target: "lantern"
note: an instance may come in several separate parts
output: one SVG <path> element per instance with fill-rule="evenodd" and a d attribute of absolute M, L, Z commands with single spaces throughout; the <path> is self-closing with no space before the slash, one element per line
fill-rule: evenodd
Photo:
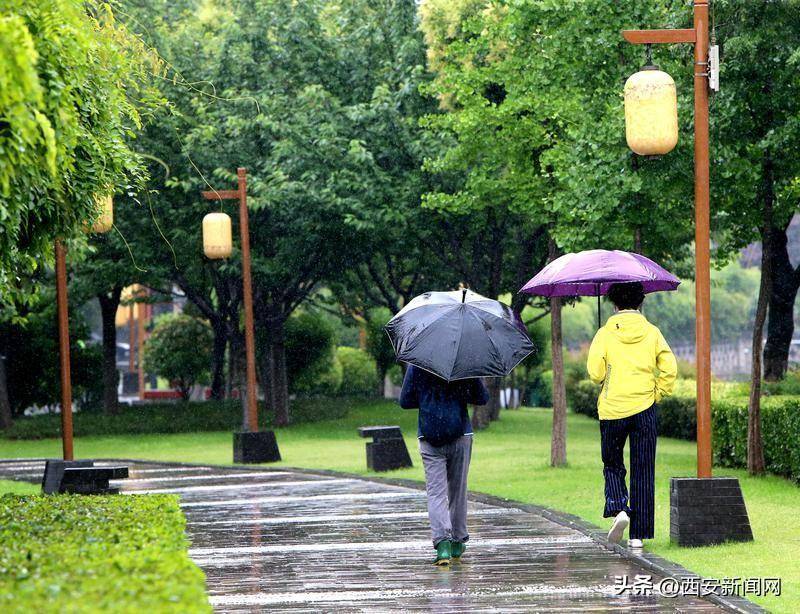
<path fill-rule="evenodd" d="M 627 144 L 633 152 L 641 155 L 654 156 L 662 155 L 671 151 L 677 143 L 678 137 L 677 99 L 675 83 L 668 74 L 651 65 L 631 76 L 627 81 L 624 88 L 626 133 Z"/>
<path fill-rule="evenodd" d="M 221 259 L 229 257 L 232 251 L 232 232 L 231 219 L 227 214 L 220 212 L 214 212 L 206 215 L 203 219 L 202 225 L 203 239 L 203 247 L 205 255 L 211 259 Z"/>
<path fill-rule="evenodd" d="M 95 201 L 100 211 L 99 217 L 94 221 L 91 227 L 91 231 L 94 233 L 105 233 L 111 230 L 113 226 L 113 198 L 111 194 L 95 196 Z"/>

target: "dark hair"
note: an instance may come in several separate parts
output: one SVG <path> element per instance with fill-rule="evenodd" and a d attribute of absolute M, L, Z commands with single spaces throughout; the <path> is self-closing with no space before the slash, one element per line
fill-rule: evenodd
<path fill-rule="evenodd" d="M 625 282 L 623 283 L 615 283 L 611 285 L 607 293 L 608 298 L 619 310 L 628 309 L 637 309 L 642 305 L 645 295 L 641 282 Z"/>

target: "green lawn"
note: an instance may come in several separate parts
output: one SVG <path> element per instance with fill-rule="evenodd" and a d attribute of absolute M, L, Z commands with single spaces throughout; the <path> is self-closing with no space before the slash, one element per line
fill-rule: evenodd
<path fill-rule="evenodd" d="M 41 492 L 41 489 L 39 485 L 11 480 L 0 480 L 0 495 L 7 494 L 17 494 L 21 495 L 34 494 Z"/>
<path fill-rule="evenodd" d="M 749 478 L 744 471 L 720 469 L 715 474 L 737 476 L 743 488 L 756 542 L 690 549 L 671 546 L 668 540 L 669 506 L 668 484 L 671 476 L 692 476 L 695 470 L 695 448 L 692 442 L 660 438 L 657 462 L 656 539 L 648 543 L 648 549 L 708 577 L 782 577 L 784 595 L 755 600 L 775 612 L 800 612 L 800 566 L 796 563 L 800 552 L 800 487 L 778 477 Z M 476 436 L 470 484 L 472 490 L 543 505 L 572 513 L 604 527 L 608 523 L 602 519 L 603 493 L 597 421 L 571 414 L 568 421 L 568 468 L 549 468 L 550 411 L 530 409 L 504 412 L 500 421 Z M 277 432 L 284 461 L 279 465 L 329 469 L 366 474 L 364 444 L 355 431 L 358 426 L 373 424 L 399 424 L 403 427 L 415 466 L 389 475 L 422 480 L 422 470 L 415 439 L 416 412 L 402 411 L 389 402 L 358 405 L 345 419 L 292 426 Z M 231 463 L 231 433 L 214 432 L 210 433 L 167 435 L 142 435 L 134 437 L 89 437 L 76 440 L 75 453 L 82 457 L 126 457 L 210 463 Z M 0 457 L 26 457 L 59 456 L 61 444 L 56 440 L 26 441 L 0 440 Z"/>

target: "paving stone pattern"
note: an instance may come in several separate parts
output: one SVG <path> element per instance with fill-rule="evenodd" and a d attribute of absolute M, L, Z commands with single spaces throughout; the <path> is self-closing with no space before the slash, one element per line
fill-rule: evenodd
<path fill-rule="evenodd" d="M 532 512 L 471 501 L 469 526 L 472 538 L 463 560 L 447 569 L 430 565 L 434 553 L 429 538 L 423 491 L 361 479 L 317 475 L 312 472 L 166 465 L 147 462 L 130 463 L 130 479 L 116 482 L 124 493 L 172 492 L 180 495 L 192 546 L 189 554 L 206 573 L 210 601 L 218 612 L 385 612 L 718 612 L 720 607 L 697 597 L 678 597 L 615 595 L 615 576 L 653 575 L 654 582 L 660 578 L 577 531 Z M 41 480 L 43 461 L 0 462 L 0 477 Z"/>

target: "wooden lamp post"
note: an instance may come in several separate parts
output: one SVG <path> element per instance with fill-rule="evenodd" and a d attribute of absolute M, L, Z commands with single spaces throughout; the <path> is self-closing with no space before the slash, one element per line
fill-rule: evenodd
<path fill-rule="evenodd" d="M 66 247 L 60 238 L 55 240 L 55 257 L 56 289 L 59 345 L 61 395 L 61 415 L 63 460 L 68 461 L 74 460 L 70 351 L 69 334 L 67 277 L 66 266 Z M 113 198 L 111 194 L 96 196 L 96 201 L 100 209 L 100 215 L 90 227 L 92 233 L 106 233 L 113 227 Z"/>
<path fill-rule="evenodd" d="M 627 42 L 649 46 L 655 44 L 692 44 L 694 48 L 694 162 L 696 282 L 697 448 L 697 478 L 671 478 L 670 538 L 681 545 L 702 545 L 730 540 L 752 540 L 752 533 L 738 480 L 734 478 L 712 478 L 711 418 L 710 253 L 709 106 L 709 0 L 693 0 L 694 20 L 692 29 L 626 30 L 621 33 Z M 646 156 L 667 154 L 677 144 L 677 100 L 674 83 L 670 77 L 653 66 L 647 66 L 629 79 L 625 89 L 626 137 L 629 145 L 635 153 Z"/>
<path fill-rule="evenodd" d="M 259 431 L 256 389 L 255 348 L 250 246 L 249 235 L 249 218 L 246 200 L 246 168 L 237 168 L 238 190 L 202 191 L 202 197 L 208 200 L 238 200 L 242 256 L 243 298 L 245 321 L 246 385 L 245 412 L 243 430 L 234 434 L 234 462 L 243 463 L 275 462 L 281 460 L 278 444 L 273 431 Z M 204 254 L 211 259 L 224 259 L 232 254 L 232 237 L 230 216 L 222 212 L 214 212 L 206 215 L 202 223 Z"/>

